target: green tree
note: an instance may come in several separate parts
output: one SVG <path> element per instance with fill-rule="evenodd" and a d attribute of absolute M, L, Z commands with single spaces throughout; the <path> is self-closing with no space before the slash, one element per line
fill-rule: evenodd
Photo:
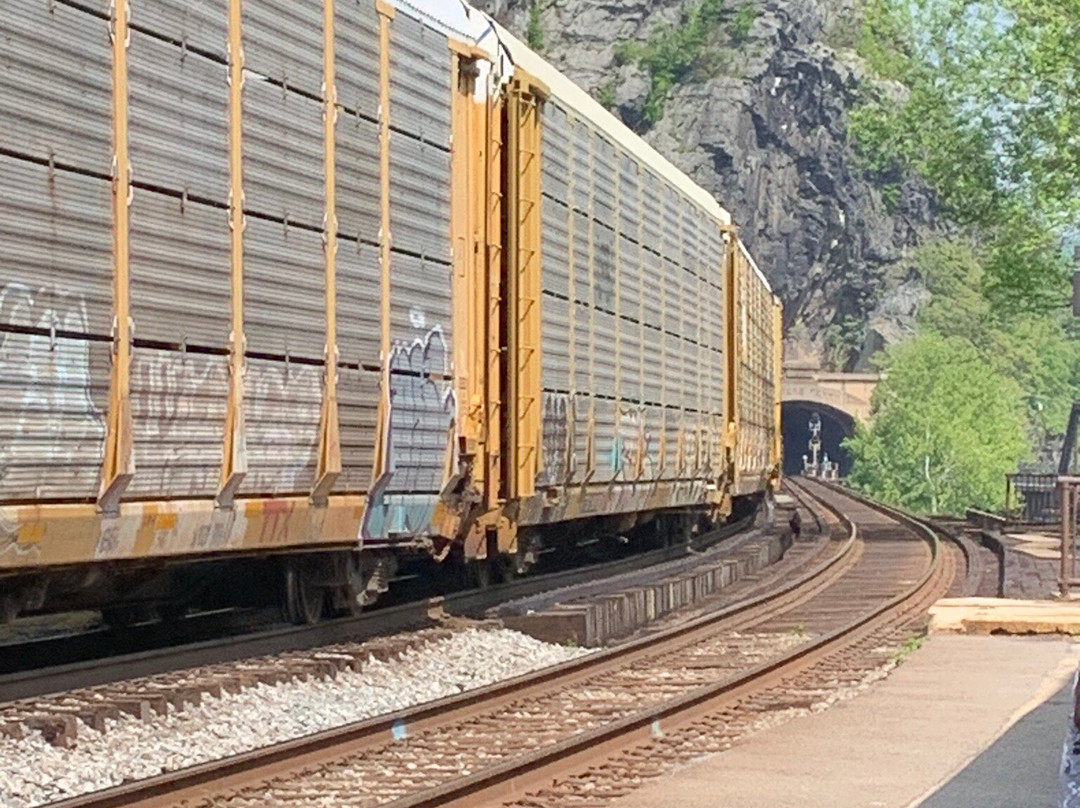
<path fill-rule="evenodd" d="M 932 297 L 919 313 L 919 327 L 947 337 L 961 337 L 971 342 L 992 369 L 1017 383 L 1029 403 L 1029 424 L 1034 442 L 1039 443 L 1048 431 L 1057 435 L 1064 431 L 1073 400 L 1080 396 L 1080 345 L 1069 332 L 1069 316 L 1063 312 L 1032 313 L 1024 310 L 1012 311 L 995 307 L 991 302 L 982 259 L 971 240 L 938 240 L 921 245 L 915 253 L 913 267 L 923 279 Z"/>
<path fill-rule="evenodd" d="M 935 189 L 944 214 L 985 246 L 985 292 L 996 308 L 1045 312 L 1062 306 L 1067 296 L 1067 273 L 1058 249 L 1059 237 L 1080 212 L 1080 17 L 1080 4 L 1071 0 L 866 0 L 858 49 L 872 71 L 885 82 L 864 88 L 862 99 L 850 116 L 850 131 L 868 172 L 877 175 L 887 192 L 907 173 L 918 173 Z"/>
<path fill-rule="evenodd" d="M 543 51 L 545 41 L 543 25 L 541 17 L 541 12 L 538 0 L 534 0 L 529 7 L 529 12 L 528 21 L 526 29 L 526 43 L 533 50 L 539 53 Z"/>
<path fill-rule="evenodd" d="M 615 45 L 615 55 L 619 61 L 636 63 L 649 73 L 650 87 L 643 106 L 643 116 L 649 123 L 656 123 L 662 118 L 668 97 L 673 88 L 693 77 L 704 78 L 724 61 L 718 57 L 724 41 L 737 48 L 746 42 L 759 12 L 754 5 L 744 4 L 733 10 L 724 8 L 724 0 L 702 0 L 685 8 L 680 23 L 673 25 L 659 25 L 654 28 L 645 42 L 626 42 Z"/>
<path fill-rule="evenodd" d="M 990 367 L 981 353 L 966 339 L 928 332 L 887 350 L 882 363 L 886 376 L 875 391 L 873 417 L 868 425 L 859 425 L 855 435 L 844 443 L 854 461 L 849 483 L 872 496 L 919 512 L 961 512 L 970 506 L 993 507 L 1000 505 L 1004 496 L 1004 478 L 1029 451 L 1024 426 L 1024 398 L 1019 386 Z"/>

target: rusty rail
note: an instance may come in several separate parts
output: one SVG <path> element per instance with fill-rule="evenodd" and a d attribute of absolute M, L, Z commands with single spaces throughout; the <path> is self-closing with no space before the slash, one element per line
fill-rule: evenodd
<path fill-rule="evenodd" d="M 528 696 L 575 684 L 606 668 L 619 667 L 715 634 L 718 628 L 758 615 L 759 619 L 814 596 L 842 578 L 856 554 L 858 527 L 852 519 L 815 492 L 816 502 L 832 510 L 848 530 L 839 550 L 799 578 L 772 591 L 649 637 L 486 688 L 268 748 L 53 804 L 55 808 L 108 808 L 176 804 L 259 783 L 284 768 L 295 769 L 357 753 L 389 740 L 405 726 L 410 734 L 453 722 Z M 386 804 L 398 808 L 443 805 L 475 805 L 515 795 L 546 778 L 676 726 L 808 666 L 925 604 L 930 593 L 939 589 L 944 572 L 936 533 L 906 515 L 883 508 L 879 509 L 917 533 L 930 547 L 930 561 L 917 583 L 851 621 L 785 655 L 719 683 L 709 685 L 630 716 Z"/>

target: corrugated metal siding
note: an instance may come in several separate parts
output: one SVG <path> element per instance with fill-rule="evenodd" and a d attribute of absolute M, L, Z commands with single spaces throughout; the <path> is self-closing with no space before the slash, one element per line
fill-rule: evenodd
<path fill-rule="evenodd" d="M 682 234 L 681 245 L 681 251 L 679 261 L 684 268 L 700 276 L 699 255 L 699 231 L 697 217 L 698 211 L 683 200 L 681 208 L 681 216 L 680 229 Z"/>
<path fill-rule="evenodd" d="M 593 334 L 594 366 L 593 391 L 598 394 L 613 397 L 617 394 L 615 384 L 617 356 L 616 351 L 616 319 L 614 315 L 602 310 L 595 310 L 594 315 L 594 330 Z"/>
<path fill-rule="evenodd" d="M 287 227 L 278 223 L 250 217 L 247 223 L 244 244 L 244 320 L 248 351 L 321 360 L 325 350 L 325 261 L 321 234 L 296 227 Z"/>
<path fill-rule="evenodd" d="M 542 137 L 542 186 L 544 195 L 570 206 L 569 191 L 569 180 L 572 163 L 570 154 L 572 137 L 569 120 L 565 109 L 555 102 L 549 102 L 543 106 Z"/>
<path fill-rule="evenodd" d="M 663 353 L 663 333 L 657 329 L 646 326 L 643 331 L 643 355 L 645 371 L 643 382 L 643 394 L 646 402 L 660 403 L 662 399 L 663 375 L 662 371 Z"/>
<path fill-rule="evenodd" d="M 411 373 L 390 373 L 391 412 L 388 448 L 392 477 L 387 486 L 387 492 L 424 492 L 436 494 L 441 490 L 445 480 L 450 432 L 455 413 L 451 381 L 419 375 L 416 371 L 424 359 L 416 351 L 397 359 L 396 366 L 411 368 Z"/>
<path fill-rule="evenodd" d="M 8 149 L 109 176 L 112 162 L 111 95 L 111 49 L 108 24 L 102 19 L 62 4 L 51 4 L 38 0 L 4 0 L 4 10 L 0 17 L 0 85 L 0 140 Z"/>
<path fill-rule="evenodd" d="M 619 169 L 614 145 L 600 134 L 593 134 L 593 151 L 594 215 L 595 219 L 611 228 L 615 228 L 615 209 L 616 177 Z"/>
<path fill-rule="evenodd" d="M 641 264 L 641 251 L 638 245 L 624 236 L 620 236 L 619 251 L 619 267 L 617 276 L 619 291 L 619 313 L 624 316 L 637 321 L 641 320 L 642 271 Z"/>
<path fill-rule="evenodd" d="M 682 341 L 678 336 L 665 332 L 663 341 L 664 361 L 664 389 L 663 393 L 666 405 L 681 408 L 683 404 L 683 392 L 685 384 L 683 373 L 683 346 Z"/>
<path fill-rule="evenodd" d="M 136 338 L 211 347 L 227 347 L 231 328 L 230 230 L 227 210 L 189 201 L 185 204 L 178 198 L 136 188 L 133 195 L 131 214 L 131 304 Z"/>
<path fill-rule="evenodd" d="M 571 459 L 568 451 L 570 431 L 572 427 L 569 399 L 568 395 L 564 393 L 544 392 L 542 396 L 542 437 L 540 450 L 541 456 L 536 482 L 537 486 L 553 486 L 561 484 L 566 480 L 571 468 Z"/>
<path fill-rule="evenodd" d="M 618 398 L 638 402 L 642 401 L 641 357 L 642 349 L 641 326 L 639 322 L 620 317 L 617 322 L 620 335 L 618 350 L 619 375 Z"/>
<path fill-rule="evenodd" d="M 321 103 L 249 76 L 245 84 L 243 96 L 244 120 L 244 186 L 246 210 L 322 228 L 325 210 L 325 188 L 323 162 L 323 108 Z"/>
<path fill-rule="evenodd" d="M 452 342 L 452 270 L 445 264 L 395 252 L 391 260 L 391 337 L 395 344 L 406 345 L 420 344 L 427 353 L 429 345 L 440 345 L 439 351 L 433 351 L 432 362 L 444 346 L 449 353 Z M 448 363 L 434 372 L 450 372 Z"/>
<path fill-rule="evenodd" d="M 591 320 L 593 311 L 585 302 L 574 301 L 574 307 L 575 326 L 573 335 L 575 360 L 574 365 L 573 386 L 576 391 L 587 393 L 592 392 L 592 374 L 591 367 L 593 355 L 592 328 Z"/>
<path fill-rule="evenodd" d="M 93 498 L 97 496 L 106 431 L 111 343 L 94 342 L 0 331 L 0 500 L 22 500 L 56 498 Z"/>
<path fill-rule="evenodd" d="M 364 492 L 370 488 L 374 467 L 374 455 L 377 430 L 377 413 L 381 377 L 377 372 L 342 367 L 339 372 L 338 391 L 339 418 L 342 461 L 342 472 L 335 486 L 336 492 Z"/>
<path fill-rule="evenodd" d="M 207 51 L 223 62 L 227 60 L 228 24 L 228 0 L 155 0 L 151 2 L 132 3 L 130 23 L 132 27 L 149 30 L 175 41 L 185 43 L 188 47 Z"/>
<path fill-rule="evenodd" d="M 656 253 L 643 247 L 639 253 L 641 265 L 641 282 L 644 307 L 644 322 L 659 329 L 663 326 L 664 300 L 670 294 L 664 285 L 662 261 Z"/>
<path fill-rule="evenodd" d="M 681 334 L 682 327 L 683 290 L 680 282 L 682 271 L 677 265 L 664 258 L 660 267 L 660 281 L 664 287 L 664 304 L 662 322 L 662 326 L 665 331 L 672 334 Z"/>
<path fill-rule="evenodd" d="M 609 312 L 615 312 L 616 306 L 615 285 L 616 281 L 615 250 L 615 232 L 597 223 L 593 229 L 593 274 L 592 303 L 597 308 Z"/>
<path fill-rule="evenodd" d="M 56 329 L 75 333 L 110 335 L 112 322 L 112 193 L 109 181 L 62 171 L 50 172 L 48 168 L 0 154 L 0 325 L 6 324 Z"/>
<path fill-rule="evenodd" d="M 621 459 L 616 441 L 616 404 L 612 399 L 594 398 L 595 426 L 596 473 L 592 480 L 596 482 L 605 482 L 614 479 Z"/>
<path fill-rule="evenodd" d="M 621 232 L 636 241 L 638 237 L 639 224 L 642 216 L 639 201 L 639 190 L 638 165 L 633 159 L 624 153 L 619 154 L 619 174 L 620 178 L 619 193 L 619 228 Z"/>
<path fill-rule="evenodd" d="M 761 479 L 768 469 L 771 451 L 773 411 L 772 391 L 774 382 L 772 316 L 772 297 L 750 265 L 740 254 L 736 258 L 739 277 L 739 294 L 741 306 L 741 321 L 735 325 L 741 330 L 740 381 L 737 393 L 737 405 L 739 409 L 739 426 L 738 469 L 744 477 Z"/>
<path fill-rule="evenodd" d="M 573 214 L 573 249 L 574 283 L 573 296 L 575 300 L 590 303 L 592 298 L 590 259 L 590 226 L 588 217 L 583 213 L 576 211 Z"/>
<path fill-rule="evenodd" d="M 573 480 L 580 480 L 584 479 L 592 460 L 589 451 L 589 428 L 591 397 L 586 394 L 576 394 L 571 399 L 573 423 L 574 463 L 574 469 Z"/>
<path fill-rule="evenodd" d="M 663 414 L 665 441 L 664 470 L 663 479 L 678 479 L 681 475 L 678 461 L 679 457 L 679 438 L 681 430 L 682 414 L 681 410 L 667 408 Z"/>
<path fill-rule="evenodd" d="M 340 241 L 337 256 L 337 326 L 340 361 L 355 364 L 379 365 L 381 344 L 381 278 L 378 247 L 349 241 Z"/>
<path fill-rule="evenodd" d="M 380 62 L 379 23 L 374 3 L 369 0 L 337 0 L 335 4 L 335 76 L 338 103 L 351 113 L 360 113 L 372 119 L 377 118 L 379 99 L 379 66 Z"/>
<path fill-rule="evenodd" d="M 569 209 L 546 196 L 542 200 L 542 223 L 541 230 L 542 286 L 544 290 L 565 297 L 570 296 L 569 281 Z"/>
<path fill-rule="evenodd" d="M 588 125 L 580 121 L 570 122 L 572 141 L 572 164 L 574 176 L 573 204 L 576 209 L 585 212 L 589 211 L 592 192 L 591 161 L 591 145 L 592 139 Z"/>
<path fill-rule="evenodd" d="M 407 250 L 449 263 L 451 259 L 450 242 L 450 207 L 451 185 L 450 155 L 447 151 L 396 132 L 390 141 L 390 207 L 392 242 L 395 249 Z"/>
<path fill-rule="evenodd" d="M 543 343 L 541 352 L 542 368 L 542 389 L 549 391 L 568 391 L 571 385 L 569 368 L 571 339 L 570 324 L 570 303 L 565 299 L 545 293 L 541 300 L 541 307 Z"/>
<path fill-rule="evenodd" d="M 645 418 L 645 461 L 643 475 L 644 479 L 655 480 L 660 478 L 660 468 L 662 460 L 660 449 L 660 438 L 663 427 L 663 410 L 657 406 L 646 406 L 644 410 Z"/>
<path fill-rule="evenodd" d="M 247 69 L 320 98 L 323 81 L 323 8 L 321 0 L 257 0 L 243 5 L 243 42 Z"/>
<path fill-rule="evenodd" d="M 338 232 L 344 235 L 377 243 L 380 226 L 381 206 L 380 153 L 378 128 L 373 122 L 353 115 L 341 115 L 338 120 L 336 131 L 335 175 L 338 223 Z"/>
<path fill-rule="evenodd" d="M 249 470 L 242 484 L 242 493 L 280 495 L 309 493 L 314 482 L 322 392 L 323 367 L 318 366 L 248 358 L 245 382 L 245 417 Z"/>
<path fill-rule="evenodd" d="M 450 144 L 451 120 L 451 55 L 447 36 L 404 14 L 396 15 L 390 26 L 390 88 L 391 126 L 419 135 L 425 140 L 448 149 Z"/>
<path fill-rule="evenodd" d="M 131 396 L 136 473 L 125 494 L 126 498 L 216 496 L 220 479 L 229 379 L 227 356 L 138 348 L 133 352 Z"/>
<path fill-rule="evenodd" d="M 130 94 L 129 98 L 130 146 L 134 180 L 156 186 L 181 191 L 223 204 L 228 204 L 229 181 L 228 160 L 228 75 L 226 66 L 147 35 L 132 31 L 129 53 Z"/>
<path fill-rule="evenodd" d="M 642 175 L 643 191 L 642 214 L 644 229 L 644 244 L 654 250 L 660 249 L 663 232 L 663 204 L 661 194 L 662 187 L 658 178 L 650 172 L 645 171 Z"/>

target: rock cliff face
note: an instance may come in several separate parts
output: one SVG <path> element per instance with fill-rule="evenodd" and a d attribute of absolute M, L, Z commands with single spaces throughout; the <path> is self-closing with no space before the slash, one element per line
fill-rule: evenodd
<path fill-rule="evenodd" d="M 926 290 L 904 270 L 904 256 L 934 224 L 934 202 L 916 178 L 905 178 L 889 201 L 857 170 L 847 129 L 847 112 L 868 80 L 852 51 L 829 47 L 839 31 L 852 29 L 856 12 L 850 0 L 750 0 L 752 24 L 737 46 L 718 38 L 700 54 L 708 69 L 694 69 L 672 89 L 658 119 L 650 121 L 645 109 L 652 78 L 648 70 L 622 52 L 619 43 L 644 42 L 659 26 L 679 26 L 698 0 L 539 0 L 539 16 L 532 12 L 532 33 L 542 33 L 544 57 L 593 94 L 732 211 L 743 238 L 785 302 L 789 356 L 843 369 L 865 368 L 872 352 L 908 333 Z M 487 10 L 523 37 L 530 26 L 530 10 L 523 0 L 490 0 Z"/>

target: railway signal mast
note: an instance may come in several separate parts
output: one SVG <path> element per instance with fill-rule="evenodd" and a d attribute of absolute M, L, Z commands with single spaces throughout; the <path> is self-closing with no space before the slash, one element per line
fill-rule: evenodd
<path fill-rule="evenodd" d="M 810 439 L 808 443 L 808 447 L 811 453 L 809 464 L 807 455 L 803 455 L 804 465 L 804 475 L 814 477 L 819 476 L 820 469 L 819 462 L 819 455 L 821 448 L 821 436 L 820 436 L 822 425 L 819 413 L 815 412 L 811 416 L 808 424 L 810 432 Z"/>

